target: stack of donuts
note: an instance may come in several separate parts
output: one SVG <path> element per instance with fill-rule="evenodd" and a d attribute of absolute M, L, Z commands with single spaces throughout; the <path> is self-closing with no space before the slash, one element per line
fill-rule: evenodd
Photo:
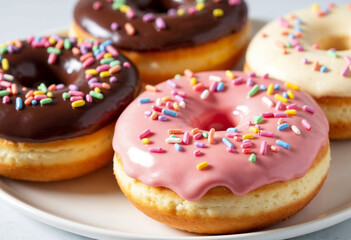
<path fill-rule="evenodd" d="M 319 191 L 327 177 L 331 159 L 328 139 L 346 139 L 351 137 L 351 123 L 349 119 L 351 65 L 350 38 L 345 31 L 335 27 L 350 19 L 350 6 L 339 6 L 329 3 L 325 8 L 317 5 L 281 17 L 262 28 L 249 44 L 250 29 L 247 4 L 242 0 L 172 0 L 168 1 L 140 0 L 79 0 L 74 10 L 74 20 L 69 31 L 69 37 L 51 35 L 11 41 L 0 46 L 0 95 L 2 99 L 0 125 L 0 175 L 15 179 L 35 181 L 54 181 L 77 177 L 91 172 L 113 161 L 113 171 L 120 188 L 129 200 L 140 210 L 153 219 L 182 230 L 204 234 L 219 234 L 245 232 L 269 226 L 290 217 L 305 207 Z M 229 71 L 246 52 L 245 72 Z M 141 85 L 146 85 L 144 91 L 139 95 Z"/>

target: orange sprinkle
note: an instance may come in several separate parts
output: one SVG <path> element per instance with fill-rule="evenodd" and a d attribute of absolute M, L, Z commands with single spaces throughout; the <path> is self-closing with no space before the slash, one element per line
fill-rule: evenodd
<path fill-rule="evenodd" d="M 180 108 L 178 103 L 176 102 L 174 102 L 173 105 L 174 110 L 179 111 L 179 107 Z"/>
<path fill-rule="evenodd" d="M 157 92 L 158 91 L 156 87 L 148 84 L 149 85 L 145 85 L 145 89 L 146 91 Z"/>
<path fill-rule="evenodd" d="M 152 120 L 156 120 L 158 115 L 157 112 L 153 111 L 150 117 Z"/>
<path fill-rule="evenodd" d="M 31 96 L 27 98 L 26 98 L 24 102 L 26 106 L 27 105 L 30 105 L 32 101 L 34 98 L 35 97 Z"/>
<path fill-rule="evenodd" d="M 319 69 L 319 63 L 320 62 L 316 61 L 313 66 L 313 70 L 316 71 L 320 70 Z"/>
<path fill-rule="evenodd" d="M 198 128 L 194 128 L 196 129 L 191 130 L 191 135 L 195 135 L 195 134 L 199 133 L 199 129 Z"/>
<path fill-rule="evenodd" d="M 184 71 L 184 75 L 188 77 L 193 77 L 194 75 L 194 73 L 189 69 L 185 69 Z"/>
<path fill-rule="evenodd" d="M 168 134 L 181 134 L 184 132 L 180 129 L 169 129 L 168 132 Z"/>
<path fill-rule="evenodd" d="M 171 100 L 171 97 L 170 96 L 166 96 L 162 98 L 162 102 L 164 102 L 164 103 Z"/>
<path fill-rule="evenodd" d="M 202 91 L 203 87 L 203 84 L 201 83 L 199 83 L 195 85 L 194 84 L 193 89 L 195 91 Z"/>
<path fill-rule="evenodd" d="M 125 29 L 128 35 L 133 35 L 135 34 L 135 30 L 134 26 L 130 23 L 126 23 L 124 26 Z"/>
<path fill-rule="evenodd" d="M 72 48 L 72 53 L 76 56 L 80 54 L 80 50 L 76 47 L 73 47 L 75 48 Z"/>
<path fill-rule="evenodd" d="M 80 57 L 80 61 L 83 62 L 87 59 L 91 57 L 93 57 L 93 53 L 92 52 L 88 52 L 90 53 L 85 54 Z"/>
<path fill-rule="evenodd" d="M 213 128 L 211 128 L 209 132 L 208 138 L 208 142 L 211 144 L 214 144 L 214 139 L 215 129 Z"/>
<path fill-rule="evenodd" d="M 12 89 L 10 88 L 5 89 L 9 92 L 9 95 L 12 95 Z"/>
<path fill-rule="evenodd" d="M 105 82 L 102 83 L 102 88 L 105 89 L 109 90 L 111 88 L 109 84 Z"/>
<path fill-rule="evenodd" d="M 287 36 L 289 33 L 286 31 L 284 31 L 280 34 L 283 36 Z"/>
<path fill-rule="evenodd" d="M 15 42 L 15 46 L 20 49 L 21 49 L 23 45 L 22 46 L 22 42 L 18 39 L 16 39 Z"/>
<path fill-rule="evenodd" d="M 108 71 L 111 75 L 112 74 L 119 72 L 121 70 L 121 66 L 119 65 L 115 65 L 115 66 L 109 69 Z"/>
<path fill-rule="evenodd" d="M 55 91 L 56 89 L 56 85 L 55 84 L 51 84 L 48 88 L 49 91 Z"/>
<path fill-rule="evenodd" d="M 64 40 L 62 39 L 61 39 L 56 43 L 55 48 L 58 49 L 62 49 L 64 44 Z"/>
<path fill-rule="evenodd" d="M 12 94 L 15 95 L 18 93 L 18 89 L 16 84 L 12 84 L 11 86 Z"/>
<path fill-rule="evenodd" d="M 31 90 L 27 93 L 26 92 L 25 98 L 30 98 L 28 97 L 34 96 L 34 92 L 35 91 Z"/>
<path fill-rule="evenodd" d="M 262 34 L 262 38 L 266 38 L 267 36 L 267 34 L 263 33 Z"/>

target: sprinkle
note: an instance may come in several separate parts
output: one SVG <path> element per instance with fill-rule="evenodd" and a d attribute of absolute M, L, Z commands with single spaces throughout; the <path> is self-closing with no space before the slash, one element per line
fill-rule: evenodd
<path fill-rule="evenodd" d="M 263 103 L 267 105 L 267 107 L 271 108 L 272 106 L 273 108 L 274 103 L 268 98 L 264 96 L 261 98 L 261 99 Z"/>
<path fill-rule="evenodd" d="M 1 60 L 2 68 L 5 72 L 6 71 L 9 69 L 9 64 L 8 59 L 4 58 Z"/>
<path fill-rule="evenodd" d="M 277 122 L 278 125 L 280 125 L 284 123 L 284 122 L 283 118 L 279 118 Z"/>
<path fill-rule="evenodd" d="M 110 83 L 114 83 L 117 82 L 117 77 L 113 76 L 111 77 L 110 77 L 109 81 Z"/>
<path fill-rule="evenodd" d="M 262 122 L 263 121 L 263 117 L 261 116 L 255 116 L 253 117 L 254 121 L 254 124 L 258 124 Z"/>
<path fill-rule="evenodd" d="M 199 170 L 202 170 L 206 168 L 207 166 L 208 168 L 208 163 L 206 162 L 202 162 L 200 163 L 195 167 Z"/>
<path fill-rule="evenodd" d="M 2 99 L 3 104 L 6 104 L 10 102 L 10 100 L 9 96 L 4 96 Z"/>
<path fill-rule="evenodd" d="M 168 132 L 168 134 L 181 134 L 184 132 L 180 129 L 169 129 Z"/>
<path fill-rule="evenodd" d="M 321 70 L 319 71 L 324 73 L 328 71 L 327 67 L 325 66 L 323 66 L 319 69 Z"/>
<path fill-rule="evenodd" d="M 232 81 L 233 85 L 236 85 L 234 86 L 239 85 L 243 83 L 244 83 L 244 79 L 242 77 L 238 77 L 236 78 Z"/>
<path fill-rule="evenodd" d="M 307 105 L 304 105 L 303 108 L 303 110 L 312 114 L 316 113 L 315 112 L 315 109 Z"/>
<path fill-rule="evenodd" d="M 222 9 L 216 8 L 218 9 L 214 9 L 213 12 L 213 16 L 217 18 L 222 17 L 224 13 Z"/>
<path fill-rule="evenodd" d="M 202 134 L 203 138 L 208 138 L 208 133 L 207 132 L 203 132 Z"/>
<path fill-rule="evenodd" d="M 138 138 L 141 139 L 145 138 L 151 134 L 151 133 L 150 129 L 145 129 L 144 131 L 139 134 Z"/>
<path fill-rule="evenodd" d="M 143 22 L 150 22 L 154 20 L 155 19 L 155 15 L 152 13 L 149 13 L 145 14 L 142 18 Z"/>
<path fill-rule="evenodd" d="M 41 98 L 40 103 L 41 106 L 46 105 L 52 103 L 52 99 L 50 98 L 44 98 L 46 99 L 42 99 Z"/>
<path fill-rule="evenodd" d="M 320 62 L 316 61 L 313 66 L 312 70 L 317 71 L 318 71 L 319 67 L 319 63 Z"/>
<path fill-rule="evenodd" d="M 290 110 L 285 110 L 285 113 L 288 115 L 296 115 L 297 112 L 296 109 L 288 109 Z"/>
<path fill-rule="evenodd" d="M 193 129 L 192 128 L 191 134 L 194 135 L 198 133 L 199 133 L 199 129 L 197 128 Z"/>
<path fill-rule="evenodd" d="M 172 116 L 173 117 L 177 117 L 177 112 L 172 110 L 166 109 L 162 109 L 162 113 L 166 115 Z"/>
<path fill-rule="evenodd" d="M 184 75 L 188 77 L 194 77 L 194 73 L 189 69 L 185 69 L 184 71 Z"/>
<path fill-rule="evenodd" d="M 253 134 L 245 134 L 244 136 L 243 134 L 243 139 L 253 139 L 254 138 Z"/>
<path fill-rule="evenodd" d="M 202 154 L 200 150 L 196 150 L 192 153 L 197 157 L 200 156 Z"/>
<path fill-rule="evenodd" d="M 280 85 L 279 84 L 275 84 L 274 87 L 275 90 L 280 90 Z"/>
<path fill-rule="evenodd" d="M 190 136 L 189 132 L 185 131 L 187 132 L 184 132 L 183 139 L 183 144 L 187 145 L 188 143 L 189 145 L 189 140 Z"/>
<path fill-rule="evenodd" d="M 254 83 L 252 78 L 248 78 L 246 84 L 248 86 L 253 86 L 254 84 Z"/>
<path fill-rule="evenodd" d="M 289 91 L 288 89 L 287 94 L 290 99 L 294 99 L 294 95 L 292 91 L 290 89 Z"/>
<path fill-rule="evenodd" d="M 345 66 L 342 71 L 341 74 L 341 76 L 346 77 L 348 74 L 350 70 L 349 66 Z"/>
<path fill-rule="evenodd" d="M 204 143 L 200 142 L 195 142 L 195 144 L 194 145 L 199 148 L 205 148 L 206 146 Z"/>
<path fill-rule="evenodd" d="M 225 72 L 226 76 L 230 79 L 234 79 L 234 75 L 230 70 L 226 70 Z"/>
<path fill-rule="evenodd" d="M 86 76 L 88 74 L 93 75 L 93 76 L 98 74 L 98 71 L 94 69 L 89 69 L 85 71 Z"/>
<path fill-rule="evenodd" d="M 17 97 L 16 100 L 16 108 L 15 106 L 16 110 L 21 110 L 23 107 L 23 100 L 19 97 Z"/>
<path fill-rule="evenodd" d="M 198 132 L 200 133 L 197 133 L 192 137 L 196 140 L 198 140 L 202 138 L 202 133 Z"/>
<path fill-rule="evenodd" d="M 1 90 L 0 93 L 0 97 L 8 96 L 9 95 L 9 91 L 5 90 Z"/>
<path fill-rule="evenodd" d="M 140 98 L 138 101 L 140 104 L 149 103 L 151 102 L 150 98 Z"/>
<path fill-rule="evenodd" d="M 194 77 L 192 77 L 190 83 L 193 87 L 194 86 L 197 84 L 197 79 Z"/>
<path fill-rule="evenodd" d="M 104 98 L 103 94 L 99 93 L 95 91 L 90 91 L 89 94 L 91 97 L 98 99 L 100 99 L 100 100 Z"/>
<path fill-rule="evenodd" d="M 289 149 L 290 147 L 291 146 L 287 143 L 281 140 L 276 140 L 276 144 L 284 148 Z"/>
<path fill-rule="evenodd" d="M 176 82 L 172 80 L 167 80 L 167 84 L 173 88 L 178 88 L 178 86 Z"/>
<path fill-rule="evenodd" d="M 136 32 L 134 26 L 130 23 L 129 22 L 125 24 L 124 27 L 124 28 L 128 35 L 134 35 Z"/>
<path fill-rule="evenodd" d="M 216 88 L 217 92 L 219 92 L 223 91 L 224 87 L 224 83 L 223 82 L 219 82 L 217 86 L 217 90 Z"/>
<path fill-rule="evenodd" d="M 180 138 L 169 137 L 171 138 L 166 138 L 165 141 L 167 143 L 181 143 L 182 141 L 182 139 Z"/>
<path fill-rule="evenodd" d="M 284 105 L 283 105 L 282 101 L 278 101 L 276 105 L 276 110 L 283 110 L 284 109 Z"/>
<path fill-rule="evenodd" d="M 209 132 L 208 141 L 210 144 L 214 144 L 215 141 L 214 140 L 215 129 L 213 128 L 211 128 Z"/>
<path fill-rule="evenodd" d="M 14 80 L 14 76 L 12 75 L 7 74 L 3 74 L 3 78 L 8 81 L 13 81 Z"/>
<path fill-rule="evenodd" d="M 252 162 L 256 162 L 256 155 L 253 153 L 252 153 L 249 158 L 249 161 Z"/>
<path fill-rule="evenodd" d="M 300 135 L 301 133 L 298 127 L 294 125 L 292 125 L 291 128 L 293 132 L 297 135 Z"/>
<path fill-rule="evenodd" d="M 304 128 L 309 131 L 311 130 L 311 126 L 309 122 L 305 119 L 301 119 L 303 120 L 301 122 Z"/>
<path fill-rule="evenodd" d="M 214 81 L 213 81 L 210 86 L 209 89 L 210 92 L 215 92 L 218 84 L 218 82 Z"/>
<path fill-rule="evenodd" d="M 160 121 L 167 121 L 167 117 L 163 115 L 160 115 L 160 117 L 159 115 L 157 119 Z"/>
<path fill-rule="evenodd" d="M 260 115 L 264 118 L 273 118 L 274 117 L 274 113 L 270 112 L 266 112 L 268 113 L 263 113 Z"/>
<path fill-rule="evenodd" d="M 285 113 L 274 113 L 274 118 L 283 118 L 288 117 L 288 114 L 284 112 Z"/>
<path fill-rule="evenodd" d="M 279 148 L 276 146 L 272 145 L 271 148 L 272 151 L 276 153 L 279 152 Z"/>
<path fill-rule="evenodd" d="M 345 62 L 349 65 L 351 65 L 351 58 L 349 56 L 345 56 L 344 58 Z"/>
<path fill-rule="evenodd" d="M 221 82 L 222 80 L 223 79 L 219 76 L 214 75 L 210 75 L 209 78 L 210 81 Z"/>
<path fill-rule="evenodd" d="M 279 94 L 276 94 L 274 95 L 275 99 L 276 99 L 284 103 L 286 103 L 288 101 L 287 98 L 286 98 Z"/>
<path fill-rule="evenodd" d="M 143 142 L 141 143 L 145 144 L 149 144 L 150 142 L 149 138 L 144 138 L 140 140 Z"/>
<path fill-rule="evenodd" d="M 202 100 L 206 99 L 206 97 L 207 99 L 210 93 L 209 90 L 208 91 L 207 89 L 203 91 L 200 97 Z"/>
<path fill-rule="evenodd" d="M 74 108 L 78 108 L 84 106 L 85 105 L 85 101 L 83 100 L 77 100 L 79 101 L 72 102 L 71 106 Z"/>
<path fill-rule="evenodd" d="M 234 153 L 236 151 L 234 149 L 230 147 L 226 147 L 226 151 L 230 153 Z"/>
<path fill-rule="evenodd" d="M 339 57 L 338 56 L 338 54 L 333 50 L 329 50 L 328 49 L 327 54 L 335 58 Z"/>
<path fill-rule="evenodd" d="M 157 17 L 155 21 L 155 26 L 158 31 L 166 29 L 166 24 L 163 18 L 159 17 Z"/>
<path fill-rule="evenodd" d="M 239 130 L 236 128 L 227 128 L 227 130 L 225 131 L 230 132 L 236 132 Z"/>
<path fill-rule="evenodd" d="M 160 147 L 150 147 L 149 150 L 150 152 L 155 153 L 162 153 L 165 151 Z"/>
<path fill-rule="evenodd" d="M 152 120 L 156 120 L 158 115 L 157 112 L 153 111 L 150 116 L 150 117 Z"/>
<path fill-rule="evenodd" d="M 244 142 L 244 141 L 249 139 L 245 139 L 243 142 L 243 145 L 242 143 L 241 148 L 244 148 L 242 149 L 247 148 L 251 148 L 252 147 L 252 143 L 250 142 Z"/>
<path fill-rule="evenodd" d="M 227 147 L 234 148 L 234 145 L 226 138 L 222 138 L 222 141 Z"/>
<path fill-rule="evenodd" d="M 288 94 L 285 92 L 283 92 L 282 95 L 284 98 L 288 98 Z"/>
<path fill-rule="evenodd" d="M 249 98 L 255 95 L 259 90 L 259 85 L 255 85 L 249 92 L 248 94 L 248 98 Z"/>
<path fill-rule="evenodd" d="M 182 150 L 181 146 L 177 143 L 175 143 L 174 146 L 177 151 L 182 151 Z"/>
<path fill-rule="evenodd" d="M 284 123 L 280 125 L 278 125 L 277 129 L 278 131 L 282 131 L 287 128 L 289 128 L 289 124 L 288 123 Z"/>
<path fill-rule="evenodd" d="M 260 137 L 261 136 L 273 138 L 274 137 L 274 133 L 272 132 L 261 130 L 259 132 Z"/>
<path fill-rule="evenodd" d="M 299 86 L 289 82 L 285 82 L 285 86 L 286 86 L 295 90 L 299 90 L 301 88 Z"/>
<path fill-rule="evenodd" d="M 261 143 L 260 152 L 261 155 L 266 155 L 267 151 L 267 142 L 266 141 L 262 141 Z"/>
<path fill-rule="evenodd" d="M 299 106 L 295 103 L 293 104 L 289 104 L 291 105 L 286 106 L 286 109 L 297 109 L 298 107 Z"/>

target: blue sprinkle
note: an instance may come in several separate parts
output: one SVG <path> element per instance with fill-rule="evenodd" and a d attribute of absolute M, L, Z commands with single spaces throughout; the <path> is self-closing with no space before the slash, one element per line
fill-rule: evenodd
<path fill-rule="evenodd" d="M 142 103 L 140 104 L 145 103 L 150 103 L 151 102 L 150 98 L 141 98 L 140 100 L 139 98 L 139 103 Z"/>
<path fill-rule="evenodd" d="M 34 106 L 38 104 L 37 100 L 32 100 L 31 104 Z"/>
<path fill-rule="evenodd" d="M 329 9 L 328 8 L 324 8 L 323 10 L 325 13 L 329 13 Z"/>
<path fill-rule="evenodd" d="M 167 117 L 162 115 L 160 115 L 159 117 L 158 115 L 158 120 L 161 121 L 167 121 Z M 150 113 L 150 115 L 151 115 L 151 114 Z"/>
<path fill-rule="evenodd" d="M 234 145 L 226 138 L 222 138 L 222 141 L 227 147 L 234 148 Z"/>
<path fill-rule="evenodd" d="M 230 132 L 236 132 L 239 130 L 236 128 L 229 128 L 225 131 Z"/>
<path fill-rule="evenodd" d="M 288 98 L 288 96 L 287 92 L 283 92 L 282 95 L 283 97 Z"/>
<path fill-rule="evenodd" d="M 102 52 L 100 51 L 102 50 L 98 49 L 93 52 L 95 53 L 93 53 L 95 57 Z"/>
<path fill-rule="evenodd" d="M 178 86 L 176 82 L 172 80 L 167 80 L 167 84 L 174 88 L 177 88 Z"/>
<path fill-rule="evenodd" d="M 19 110 L 23 108 L 23 102 L 21 98 L 19 97 L 17 97 L 16 100 L 16 109 Z"/>
<path fill-rule="evenodd" d="M 224 83 L 223 82 L 219 82 L 217 86 L 216 91 L 219 92 L 223 91 L 224 87 Z"/>
<path fill-rule="evenodd" d="M 0 62 L 3 58 L 2 55 L 1 57 L 0 55 Z"/>
<path fill-rule="evenodd" d="M 323 73 L 327 71 L 328 70 L 326 66 L 322 66 L 320 69 L 320 72 L 324 72 Z"/>
<path fill-rule="evenodd" d="M 281 131 L 287 128 L 289 128 L 289 124 L 288 123 L 284 123 L 282 124 L 277 127 L 278 131 Z"/>
<path fill-rule="evenodd" d="M 172 110 L 166 109 L 162 109 L 162 113 L 173 117 L 177 117 L 177 112 Z"/>
<path fill-rule="evenodd" d="M 302 32 L 302 28 L 299 26 L 295 26 L 294 29 L 299 32 Z"/>
<path fill-rule="evenodd" d="M 290 147 L 291 146 L 287 143 L 281 140 L 277 140 L 276 143 L 278 145 L 284 148 L 289 149 Z"/>
<path fill-rule="evenodd" d="M 294 34 L 289 34 L 289 38 L 291 39 L 295 39 L 296 38 Z"/>
<path fill-rule="evenodd" d="M 302 22 L 302 20 L 298 18 L 295 19 L 296 24 L 300 25 Z"/>
<path fill-rule="evenodd" d="M 101 51 L 105 51 L 107 46 L 112 44 L 112 41 L 111 40 L 108 40 L 104 41 L 104 42 L 100 44 L 99 48 Z"/>
<path fill-rule="evenodd" d="M 181 151 L 182 150 L 181 146 L 177 143 L 175 143 L 174 146 L 177 151 Z"/>
<path fill-rule="evenodd" d="M 275 90 L 280 90 L 280 85 L 279 84 L 275 84 L 274 87 Z"/>
<path fill-rule="evenodd" d="M 260 90 L 262 91 L 266 91 L 266 87 L 262 84 L 260 86 Z"/>
<path fill-rule="evenodd" d="M 40 42 L 42 39 L 42 37 L 40 36 L 35 38 L 35 42 Z"/>

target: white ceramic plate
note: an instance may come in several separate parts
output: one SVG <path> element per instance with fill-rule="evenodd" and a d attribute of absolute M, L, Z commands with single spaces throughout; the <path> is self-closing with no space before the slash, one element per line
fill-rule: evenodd
<path fill-rule="evenodd" d="M 30 183 L 0 178 L 0 196 L 14 206 L 38 220 L 59 228 L 88 237 L 103 239 L 113 238 L 134 239 L 258 239 L 274 239 L 294 237 L 322 229 L 340 222 L 351 217 L 351 162 L 350 158 L 351 154 L 350 141 L 332 142 L 332 165 L 327 179 L 322 189 L 313 201 L 301 212 L 289 219 L 264 230 L 250 233 L 213 236 L 196 235 L 176 230 L 155 221 L 143 215 L 130 204 L 119 189 L 112 173 L 112 166 L 108 166 L 95 173 L 78 179 L 55 183 Z"/>

